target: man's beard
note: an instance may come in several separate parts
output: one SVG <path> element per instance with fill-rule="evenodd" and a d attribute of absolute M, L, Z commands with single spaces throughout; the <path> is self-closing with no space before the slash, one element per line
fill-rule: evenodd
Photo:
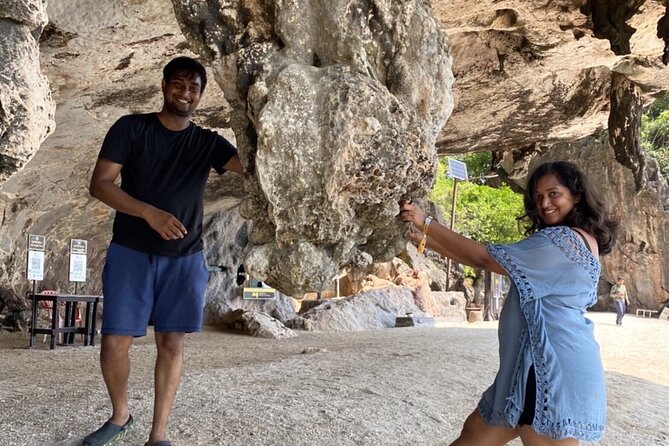
<path fill-rule="evenodd" d="M 189 117 L 192 115 L 193 111 L 192 109 L 184 110 L 177 107 L 170 101 L 165 101 L 165 109 L 172 114 L 183 117 Z"/>

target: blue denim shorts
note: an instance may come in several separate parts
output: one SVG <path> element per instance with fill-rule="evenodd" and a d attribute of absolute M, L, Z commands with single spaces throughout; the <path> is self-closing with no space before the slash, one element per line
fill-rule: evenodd
<path fill-rule="evenodd" d="M 155 332 L 199 332 L 202 324 L 208 273 L 202 251 L 179 257 L 159 256 L 137 251 L 112 242 L 108 249 L 102 277 L 104 298 L 102 334 L 111 334 L 136 336 L 145 336 L 149 319 L 153 320 Z"/>

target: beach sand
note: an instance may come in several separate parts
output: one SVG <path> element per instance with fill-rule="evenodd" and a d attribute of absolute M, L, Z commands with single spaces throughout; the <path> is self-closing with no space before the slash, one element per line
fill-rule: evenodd
<path fill-rule="evenodd" d="M 299 332 L 299 337 L 285 340 L 259 339 L 207 329 L 203 333 L 188 335 L 183 376 L 172 415 L 169 434 L 175 446 L 203 445 L 446 445 L 457 437 L 463 420 L 474 408 L 481 393 L 493 380 L 497 365 L 496 322 L 468 324 L 443 323 L 433 328 L 402 328 L 340 333 Z M 99 347 L 68 346 L 49 351 L 46 343 L 39 343 L 38 348 L 27 349 L 27 334 L 0 333 L 0 445 L 79 445 L 83 436 L 96 428 L 110 416 L 110 406 L 98 366 Z M 623 327 L 616 326 L 614 313 L 590 313 L 602 351 L 608 389 L 608 425 L 601 446 L 669 445 L 669 322 L 627 315 Z M 151 421 L 154 350 L 152 336 L 138 339 L 131 350 L 132 364 L 129 398 L 136 427 L 118 444 L 142 446 L 147 439 Z"/>

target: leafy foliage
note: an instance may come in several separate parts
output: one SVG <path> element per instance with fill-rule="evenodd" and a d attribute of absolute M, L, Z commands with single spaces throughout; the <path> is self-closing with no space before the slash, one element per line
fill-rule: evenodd
<path fill-rule="evenodd" d="M 641 145 L 646 153 L 658 161 L 663 176 L 669 180 L 669 92 L 661 98 L 655 101 L 646 113 L 642 117 L 640 133 L 641 139 Z"/>
<path fill-rule="evenodd" d="M 464 235 L 482 243 L 511 243 L 519 240 L 523 237 L 515 218 L 523 213 L 522 196 L 515 193 L 508 187 L 495 188 L 469 181 L 465 182 L 459 181 L 456 209 L 455 229 Z M 447 165 L 447 159 L 441 159 L 438 168 L 437 179 L 429 198 L 444 211 L 443 220 L 450 223 L 451 208 L 454 180 L 446 177 Z M 490 163 L 490 153 L 466 155 L 462 157 L 468 168 L 468 172 L 472 176 L 481 176 L 487 171 Z"/>

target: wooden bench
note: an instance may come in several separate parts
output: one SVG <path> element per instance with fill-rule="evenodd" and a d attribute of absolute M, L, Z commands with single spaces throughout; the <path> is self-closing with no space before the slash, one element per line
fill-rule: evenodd
<path fill-rule="evenodd" d="M 657 310 L 643 309 L 636 309 L 636 316 L 646 317 L 650 317 L 654 316 L 652 315 L 659 312 Z"/>

